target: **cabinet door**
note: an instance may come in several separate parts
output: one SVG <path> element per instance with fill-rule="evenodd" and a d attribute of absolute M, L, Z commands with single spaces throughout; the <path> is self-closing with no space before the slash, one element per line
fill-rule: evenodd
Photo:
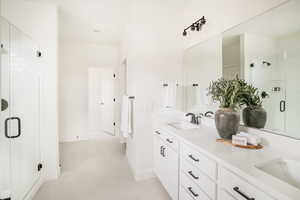
<path fill-rule="evenodd" d="M 162 183 L 163 183 L 165 179 L 164 175 L 165 176 L 164 168 L 165 162 L 165 158 L 163 156 L 162 150 L 164 146 L 164 144 L 162 140 L 161 140 L 159 136 L 155 136 L 154 139 L 154 170 L 156 174 Z"/>
<path fill-rule="evenodd" d="M 178 155 L 174 150 L 167 146 L 166 147 L 164 150 L 164 153 L 166 161 L 165 166 L 164 164 L 165 171 L 165 175 L 166 179 L 165 182 L 165 186 L 166 188 L 173 200 L 177 200 L 178 198 L 179 189 L 178 185 L 179 170 Z"/>
<path fill-rule="evenodd" d="M 38 179 L 39 173 L 37 167 L 40 161 L 39 131 L 40 117 L 40 85 L 38 57 L 36 55 L 37 48 L 34 44 L 31 39 L 26 36 L 20 31 L 14 27 L 10 25 L 10 103 L 10 117 L 16 118 L 8 122 L 10 136 L 15 136 L 21 134 L 17 137 L 11 139 L 11 175 L 12 199 L 18 200 L 24 198 L 34 185 Z"/>
<path fill-rule="evenodd" d="M 178 198 L 178 173 L 179 175 L 178 168 L 178 156 L 177 152 L 176 152 L 168 146 L 166 142 L 162 140 L 159 136 L 155 136 L 154 143 L 154 157 L 155 165 L 154 169 L 156 174 L 167 191 L 172 198 L 173 200 L 177 200 Z"/>

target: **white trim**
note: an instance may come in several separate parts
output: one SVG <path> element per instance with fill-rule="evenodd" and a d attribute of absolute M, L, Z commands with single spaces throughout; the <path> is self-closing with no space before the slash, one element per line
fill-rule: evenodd
<path fill-rule="evenodd" d="M 41 175 L 38 179 L 37 181 L 32 188 L 27 194 L 24 198 L 24 200 L 32 200 L 35 195 L 41 187 L 44 182 L 44 177 Z"/>

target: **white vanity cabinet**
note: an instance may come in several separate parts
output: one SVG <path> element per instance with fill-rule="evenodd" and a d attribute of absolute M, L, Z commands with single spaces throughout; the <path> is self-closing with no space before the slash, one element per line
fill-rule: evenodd
<path fill-rule="evenodd" d="M 178 149 L 178 143 L 176 139 L 170 136 L 166 133 L 161 131 L 157 131 L 155 134 L 154 143 L 154 170 L 156 174 L 167 191 L 172 198 L 172 199 L 177 200 L 178 198 L 178 188 L 179 182 L 178 174 L 179 168 L 179 156 L 177 151 Z"/>
<path fill-rule="evenodd" d="M 200 147 L 190 144 L 188 140 L 176 135 L 169 131 L 165 132 L 160 130 L 155 132 L 154 147 L 155 173 L 173 200 L 277 200 L 266 193 L 262 188 L 258 188 L 255 184 L 248 180 L 244 176 L 239 173 L 235 173 L 234 166 L 230 167 L 227 163 L 225 168 L 221 159 L 215 159 L 215 156 L 208 153 Z"/>
<path fill-rule="evenodd" d="M 217 196 L 217 186 L 216 182 L 217 176 L 217 163 L 213 160 L 204 155 L 188 145 L 181 143 L 180 146 L 180 183 L 181 187 L 180 192 L 186 192 L 195 199 L 206 200 L 216 200 Z"/>

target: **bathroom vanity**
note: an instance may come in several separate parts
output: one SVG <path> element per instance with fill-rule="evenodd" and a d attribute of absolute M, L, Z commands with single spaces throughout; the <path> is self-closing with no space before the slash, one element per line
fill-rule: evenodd
<path fill-rule="evenodd" d="M 267 123 L 264 129 L 250 131 L 262 133 L 264 149 L 258 150 L 243 149 L 216 142 L 219 137 L 215 125 L 208 125 L 206 118 L 202 117 L 200 126 L 196 127 L 189 123 L 179 122 L 171 124 L 164 123 L 155 127 L 155 145 L 154 149 L 155 161 L 155 172 L 170 195 L 175 200 L 300 200 L 300 171 L 299 138 L 299 118 L 300 108 L 299 104 L 300 92 L 299 88 L 300 50 L 300 27 L 296 20 L 299 16 L 300 1 L 290 1 L 289 2 L 230 29 L 221 34 L 187 48 L 184 53 L 183 63 L 185 96 L 183 113 L 193 113 L 200 116 L 207 111 L 215 111 L 220 107 L 207 96 L 207 89 L 212 81 L 222 77 L 228 80 L 233 79 L 237 76 L 257 88 L 260 95 L 263 100 L 262 106 L 267 112 Z"/>
<path fill-rule="evenodd" d="M 276 151 L 266 148 L 259 150 L 242 149 L 225 144 L 215 142 L 218 137 L 216 129 L 208 126 L 202 125 L 196 128 L 179 129 L 167 124 L 158 127 L 154 134 L 154 149 L 155 167 L 154 171 L 173 200 L 267 200 L 298 200 L 300 197 L 300 190 L 295 184 L 294 186 L 273 176 L 262 170 L 266 164 L 264 163 L 274 162 L 280 158 L 288 158 L 284 153 L 280 153 Z M 274 171 L 275 169 L 269 169 Z"/>

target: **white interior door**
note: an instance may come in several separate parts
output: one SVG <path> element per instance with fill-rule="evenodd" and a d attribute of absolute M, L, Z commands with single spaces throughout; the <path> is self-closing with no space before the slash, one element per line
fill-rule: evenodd
<path fill-rule="evenodd" d="M 89 117 L 89 131 L 93 133 L 96 133 L 101 131 L 101 126 L 102 116 L 101 114 L 102 110 L 101 103 L 102 105 L 101 96 L 101 91 L 102 93 L 101 86 L 101 75 L 101 71 L 96 68 L 89 68 L 88 75 L 88 82 L 89 80 L 88 87 L 89 91 L 88 98 L 88 103 L 89 109 L 88 107 Z"/>
<path fill-rule="evenodd" d="M 114 85 L 113 70 L 111 69 L 102 69 L 102 79 L 101 83 L 102 93 L 102 127 L 103 131 L 108 132 L 106 133 L 114 134 Z"/>
<path fill-rule="evenodd" d="M 89 68 L 89 127 L 90 131 L 98 133 L 106 132 L 107 133 L 113 135 L 115 134 L 114 121 L 115 116 L 114 115 L 114 83 L 113 70 L 109 68 Z"/>

